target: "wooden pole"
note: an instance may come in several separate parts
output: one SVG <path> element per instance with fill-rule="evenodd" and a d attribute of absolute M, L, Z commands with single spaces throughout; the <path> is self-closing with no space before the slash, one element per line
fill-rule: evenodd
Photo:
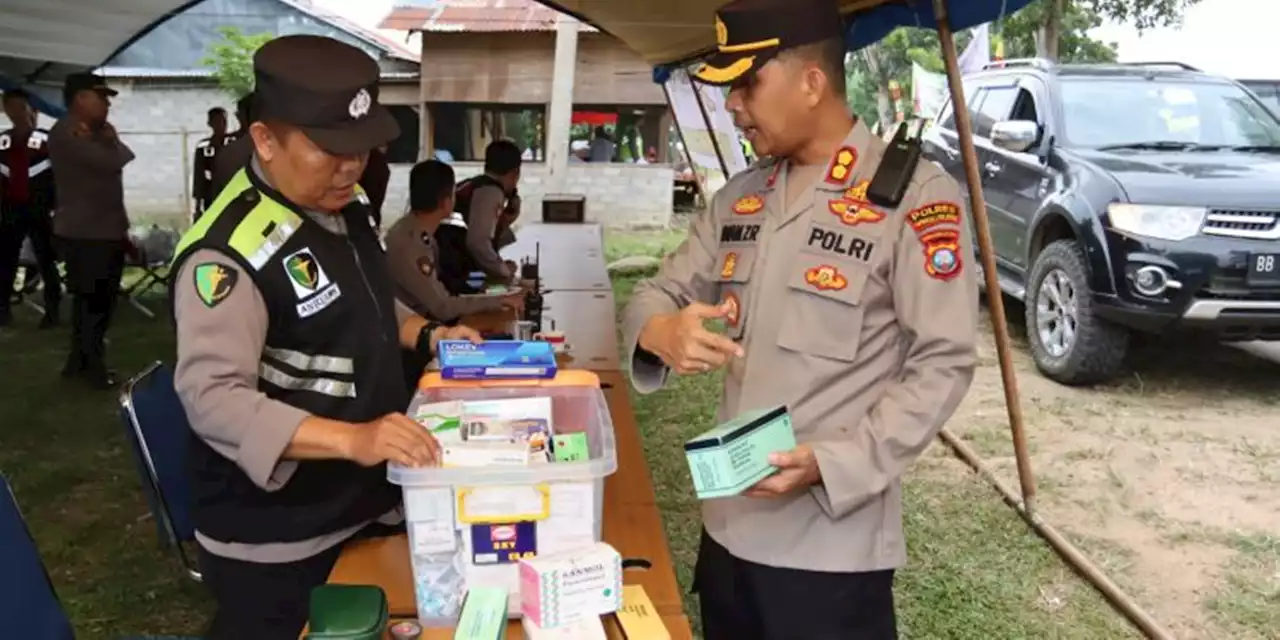
<path fill-rule="evenodd" d="M 1026 511 L 1034 515 L 1036 487 L 1030 462 L 1017 382 L 1012 360 L 1012 351 L 1003 299 L 999 285 L 993 243 L 991 237 L 977 157 L 973 144 L 972 125 L 967 108 L 953 35 L 950 27 L 946 0 L 933 0 L 934 12 L 955 116 L 956 128 L 970 199 L 970 207 L 973 217 L 985 277 L 988 305 L 992 321 L 1023 501 Z"/>

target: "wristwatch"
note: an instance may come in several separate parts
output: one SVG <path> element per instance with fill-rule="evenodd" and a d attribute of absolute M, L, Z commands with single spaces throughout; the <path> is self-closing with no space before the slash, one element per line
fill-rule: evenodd
<path fill-rule="evenodd" d="M 415 345 L 415 352 L 424 363 L 429 363 L 434 357 L 431 350 L 431 338 L 435 330 L 444 325 L 433 320 L 428 320 L 419 333 Z"/>

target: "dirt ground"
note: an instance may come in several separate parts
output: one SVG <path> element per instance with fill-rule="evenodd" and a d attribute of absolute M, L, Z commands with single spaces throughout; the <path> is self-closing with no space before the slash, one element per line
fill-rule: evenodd
<path fill-rule="evenodd" d="M 1067 388 L 1038 375 L 1029 357 L 1021 322 L 1014 322 L 1014 354 L 1042 515 L 1069 537 L 1178 638 L 1280 639 L 1280 365 L 1229 346 L 1183 341 L 1144 345 L 1136 352 L 1131 372 L 1116 382 L 1091 389 Z M 1018 485 L 996 350 L 987 323 L 979 372 L 969 395 L 951 424 L 1013 488 Z M 1009 317 L 1021 320 L 1022 307 L 1009 302 Z"/>

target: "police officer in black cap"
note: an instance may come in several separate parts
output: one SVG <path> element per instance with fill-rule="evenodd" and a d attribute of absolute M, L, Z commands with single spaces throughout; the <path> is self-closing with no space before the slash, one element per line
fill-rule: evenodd
<path fill-rule="evenodd" d="M 420 467 L 436 463 L 438 445 L 426 430 L 401 413 L 410 401 L 403 377 L 401 348 L 413 349 L 427 361 L 441 338 L 480 339 L 467 327 L 448 328 L 426 320 L 396 302 L 384 252 L 358 182 L 370 151 L 399 135 L 395 119 L 377 102 L 379 72 L 374 60 L 354 47 L 320 36 L 288 36 L 268 42 L 254 55 L 256 120 L 249 128 L 255 155 L 181 241 L 174 263 L 171 289 L 179 352 L 174 382 L 195 433 L 189 458 L 193 469 L 194 518 L 202 574 L 218 605 L 208 636 L 217 639 L 295 640 L 306 622 L 310 589 L 325 582 L 345 542 L 399 520 L 399 490 L 386 482 L 386 462 Z"/>

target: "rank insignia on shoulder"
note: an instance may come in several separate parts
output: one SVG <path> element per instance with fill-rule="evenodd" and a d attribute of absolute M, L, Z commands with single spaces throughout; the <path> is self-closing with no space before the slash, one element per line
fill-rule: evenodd
<path fill-rule="evenodd" d="M 731 278 L 736 271 L 736 266 L 738 258 L 738 254 L 735 252 L 730 252 L 725 255 L 720 272 L 720 276 L 722 280 L 727 280 Z"/>
<path fill-rule="evenodd" d="M 959 232 L 955 230 L 946 229 L 933 231 L 920 236 L 920 240 L 924 247 L 925 258 L 924 265 L 926 273 L 932 278 L 940 280 L 949 280 L 959 275 L 962 270 L 962 260 L 960 255 Z"/>
<path fill-rule="evenodd" d="M 732 293 L 727 293 L 722 303 L 727 309 L 725 317 L 726 321 L 729 326 L 735 327 L 739 324 L 740 318 L 740 305 L 738 297 Z"/>
<path fill-rule="evenodd" d="M 842 197 L 828 201 L 828 207 L 830 212 L 838 217 L 842 223 L 848 226 L 854 226 L 864 223 L 876 223 L 884 220 L 886 215 L 874 207 L 865 197 L 870 182 L 865 180 L 846 190 Z"/>
<path fill-rule="evenodd" d="M 208 262 L 197 265 L 193 271 L 194 277 L 194 284 L 197 294 L 206 307 L 214 308 L 229 296 L 238 281 L 238 273 L 225 265 L 215 262 Z"/>
<path fill-rule="evenodd" d="M 845 289 L 848 285 L 848 280 L 836 267 L 829 265 L 822 265 L 805 270 L 805 282 L 819 291 L 836 291 Z"/>
<path fill-rule="evenodd" d="M 907 223 L 919 234 L 938 226 L 947 225 L 959 226 L 961 222 L 961 209 L 957 204 L 950 202 L 933 202 L 910 211 L 907 216 Z"/>
<path fill-rule="evenodd" d="M 852 147 L 846 146 L 839 149 L 833 158 L 828 170 L 825 180 L 828 184 L 841 185 L 845 183 L 857 162 L 858 156 L 856 149 Z"/>
<path fill-rule="evenodd" d="M 735 214 L 742 215 L 753 215 L 763 209 L 764 205 L 764 201 L 760 196 L 752 194 L 743 197 L 739 199 L 733 204 L 732 209 Z"/>
<path fill-rule="evenodd" d="M 431 276 L 433 272 L 433 266 L 427 258 L 419 258 L 417 261 L 417 266 L 424 276 Z"/>

